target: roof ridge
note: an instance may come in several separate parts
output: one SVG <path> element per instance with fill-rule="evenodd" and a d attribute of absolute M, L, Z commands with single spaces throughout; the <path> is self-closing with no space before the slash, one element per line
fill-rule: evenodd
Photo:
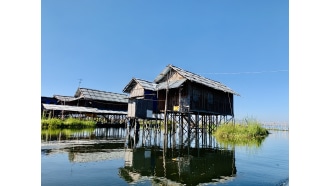
<path fill-rule="evenodd" d="M 134 78 L 135 80 L 139 80 L 151 83 L 153 83 L 153 82 L 139 78 Z"/>
<path fill-rule="evenodd" d="M 80 88 L 78 89 L 83 89 L 95 91 L 107 93 L 116 94 L 122 95 L 126 95 L 127 94 L 113 92 L 106 91 L 94 89 L 88 88 Z"/>
<path fill-rule="evenodd" d="M 182 76 L 191 81 L 198 81 L 191 77 L 192 76 L 197 76 L 195 77 L 202 79 L 200 80 L 205 80 L 213 82 L 220 85 L 217 85 L 222 87 L 220 88 L 225 88 L 232 92 L 233 93 L 239 95 L 238 93 L 237 93 L 233 90 L 224 84 L 219 81 L 214 80 L 203 76 L 192 72 L 181 68 L 170 64 L 169 63 L 168 67 L 173 69 Z M 206 85 L 205 82 L 203 82 L 199 81 L 203 84 Z M 184 72 L 182 73 L 180 73 L 180 71 L 182 72 Z M 187 75 L 188 72 L 188 74 L 190 74 L 191 75 Z M 185 73 L 186 73 L 186 76 L 185 74 L 182 74 Z"/>
<path fill-rule="evenodd" d="M 214 80 L 206 77 L 198 74 L 196 73 L 190 72 L 192 71 L 185 70 L 179 67 L 173 66 L 172 64 L 172 66 L 177 68 L 183 71 L 188 72 L 192 74 L 200 77 L 203 78 L 207 79 L 214 82 L 217 82 L 226 87 L 228 87 L 219 81 Z"/>

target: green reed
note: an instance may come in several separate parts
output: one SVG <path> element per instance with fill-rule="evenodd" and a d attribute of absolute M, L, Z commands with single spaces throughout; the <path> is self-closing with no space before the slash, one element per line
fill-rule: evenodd
<path fill-rule="evenodd" d="M 58 118 L 53 118 L 49 119 L 43 118 L 41 120 L 41 127 L 44 128 L 82 128 L 91 127 L 95 127 L 96 123 L 96 121 L 90 120 L 83 120 L 76 118 L 68 118 L 63 120 Z"/>
<path fill-rule="evenodd" d="M 248 141 L 253 139 L 266 137 L 269 133 L 267 129 L 263 128 L 261 125 L 257 120 L 253 119 L 245 119 L 245 123 L 237 123 L 233 124 L 231 123 L 227 124 L 223 124 L 218 127 L 217 128 L 213 134 L 217 139 L 221 139 L 223 141 L 227 140 L 228 141 L 236 142 L 241 143 L 245 143 L 245 141 Z"/>

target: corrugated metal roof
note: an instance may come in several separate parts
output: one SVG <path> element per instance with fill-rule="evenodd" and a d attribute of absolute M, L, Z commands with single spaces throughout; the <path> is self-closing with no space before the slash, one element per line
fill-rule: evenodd
<path fill-rule="evenodd" d="M 151 90 L 155 91 L 157 86 L 157 84 L 144 80 L 136 78 L 132 78 L 132 79 L 126 86 L 123 90 L 123 92 L 130 93 L 133 88 L 138 84 L 140 84 L 143 88 L 147 90 Z"/>
<path fill-rule="evenodd" d="M 144 89 L 149 90 L 156 90 L 157 84 L 144 80 L 140 79 L 135 79 Z"/>
<path fill-rule="evenodd" d="M 156 77 L 154 81 L 155 83 L 159 83 L 161 80 L 162 82 L 162 80 L 165 76 L 170 70 L 171 69 L 169 64 L 168 66 L 164 68 L 160 74 Z"/>
<path fill-rule="evenodd" d="M 169 89 L 176 88 L 177 88 L 183 84 L 187 79 L 182 79 L 180 80 L 172 81 L 168 82 L 168 87 Z M 163 83 L 159 83 L 157 86 L 158 91 L 159 90 L 168 88 L 167 87 L 167 82 L 161 82 Z"/>
<path fill-rule="evenodd" d="M 159 83 L 171 69 L 175 70 L 178 73 L 185 78 L 193 82 L 195 82 L 217 90 L 221 90 L 222 91 L 231 93 L 238 96 L 240 95 L 228 87 L 219 82 L 209 79 L 199 75 L 193 73 L 182 69 L 174 66 L 172 65 L 168 65 L 156 78 L 154 81 L 155 83 Z"/>
<path fill-rule="evenodd" d="M 98 100 L 114 102 L 127 103 L 128 103 L 128 96 L 124 94 L 115 93 L 103 91 L 91 89 L 83 88 L 78 88 L 78 90 L 76 92 L 75 97 L 77 97 L 79 96 L 84 99 Z"/>
<path fill-rule="evenodd" d="M 86 113 L 91 113 L 108 114 L 118 114 L 127 115 L 127 112 L 125 111 L 121 111 L 105 110 L 101 110 L 96 108 L 88 107 L 76 106 L 62 105 L 46 104 L 42 104 L 43 108 L 46 110 L 58 110 L 62 111 L 62 110 L 66 111 L 70 111 Z"/>
<path fill-rule="evenodd" d="M 79 99 L 82 97 L 76 97 L 68 96 L 54 95 L 54 98 L 58 99 L 56 100 L 71 102 L 69 101 L 74 101 Z"/>

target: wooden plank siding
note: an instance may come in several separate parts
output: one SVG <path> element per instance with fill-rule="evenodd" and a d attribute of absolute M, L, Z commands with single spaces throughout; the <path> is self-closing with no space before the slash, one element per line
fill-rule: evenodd
<path fill-rule="evenodd" d="M 127 111 L 127 103 L 122 103 L 106 101 L 95 100 L 87 99 L 80 99 L 77 104 L 68 103 L 65 105 L 80 106 L 86 107 L 90 107 L 107 110 L 123 111 Z"/>
<path fill-rule="evenodd" d="M 136 117 L 141 118 L 143 119 L 148 118 L 148 112 L 153 113 L 153 100 L 147 99 L 130 99 L 128 105 L 128 117 Z M 150 117 L 151 119 L 151 116 Z"/>
<path fill-rule="evenodd" d="M 136 84 L 135 86 L 131 91 L 129 96 L 130 98 L 137 97 L 144 97 L 144 89 L 140 84 Z"/>
<path fill-rule="evenodd" d="M 155 113 L 157 112 L 157 95 L 155 91 L 151 90 L 147 90 L 143 88 L 140 84 L 136 84 L 132 89 L 130 93 L 128 104 L 128 117 L 133 117 L 144 118 L 142 119 L 148 118 L 148 112 Z"/>
<path fill-rule="evenodd" d="M 205 113 L 224 115 L 233 115 L 233 94 L 227 93 L 220 91 L 215 90 L 196 83 L 192 83 L 188 81 L 182 87 L 175 89 L 170 89 L 168 93 L 168 110 L 172 111 L 174 106 L 180 106 L 180 108 L 185 108 L 183 107 L 189 106 L 191 112 L 202 113 L 207 114 Z M 158 111 L 163 111 L 165 108 L 166 90 L 158 90 Z"/>
<path fill-rule="evenodd" d="M 220 91 L 215 90 L 196 83 L 192 83 L 191 86 L 191 93 L 190 93 L 192 100 L 191 98 L 190 107 L 190 111 L 204 113 L 208 113 L 224 115 L 232 115 L 233 113 L 233 94 L 227 93 Z"/>

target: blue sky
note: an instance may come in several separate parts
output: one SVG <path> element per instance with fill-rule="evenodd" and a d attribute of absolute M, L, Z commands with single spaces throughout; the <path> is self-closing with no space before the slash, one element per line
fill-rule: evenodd
<path fill-rule="evenodd" d="M 328 159 L 330 152 L 326 150 L 329 133 L 327 129 L 329 97 L 330 91 L 328 87 L 330 57 L 329 52 L 330 35 L 329 18 L 329 0 L 289 0 L 289 40 L 288 36 L 288 2 L 279 0 L 255 1 L 236 1 L 232 0 L 204 1 L 200 4 L 195 1 L 181 1 L 181 4 L 156 4 L 152 1 L 132 0 L 102 1 L 109 4 L 96 5 L 95 0 L 89 2 L 80 0 L 75 1 L 43 0 L 2 0 L 0 4 L 0 51 L 1 71 L 0 75 L 3 123 L 5 131 L 1 136 L 3 148 L 12 153 L 2 153 L 4 161 L 5 173 L 2 180 L 3 185 L 16 182 L 20 184 L 30 182 L 34 185 L 40 185 L 40 96 L 51 96 L 55 94 L 73 95 L 79 83 L 79 78 L 83 79 L 81 86 L 120 93 L 132 76 L 152 80 L 169 63 L 223 83 L 241 94 L 241 97 L 235 97 L 235 116 L 253 115 L 259 119 L 290 120 L 290 185 L 321 185 L 328 182 L 328 172 L 322 170 L 330 165 Z M 31 162 L 21 157 L 22 151 L 30 153 L 24 154 Z M 317 158 L 310 158 L 315 156 L 315 150 L 305 150 L 310 148 L 317 149 Z M 37 173 L 31 176 L 27 171 Z M 24 179 L 16 179 L 18 174 Z M 245 73 L 247 72 L 266 72 L 264 73 Z M 221 73 L 239 73 L 234 75 Z M 22 138 L 27 145 L 22 145 Z"/>
<path fill-rule="evenodd" d="M 42 0 L 41 5 L 41 96 L 64 95 L 73 96 L 81 80 L 80 86 L 105 91 L 121 93 L 132 77 L 153 81 L 160 72 L 169 64 L 176 66 L 222 83 L 236 91 L 242 96 L 234 96 L 234 109 L 236 118 L 252 117 L 262 121 L 289 122 L 289 0 L 260 0 L 172 1 L 151 1 L 71 0 Z"/>

